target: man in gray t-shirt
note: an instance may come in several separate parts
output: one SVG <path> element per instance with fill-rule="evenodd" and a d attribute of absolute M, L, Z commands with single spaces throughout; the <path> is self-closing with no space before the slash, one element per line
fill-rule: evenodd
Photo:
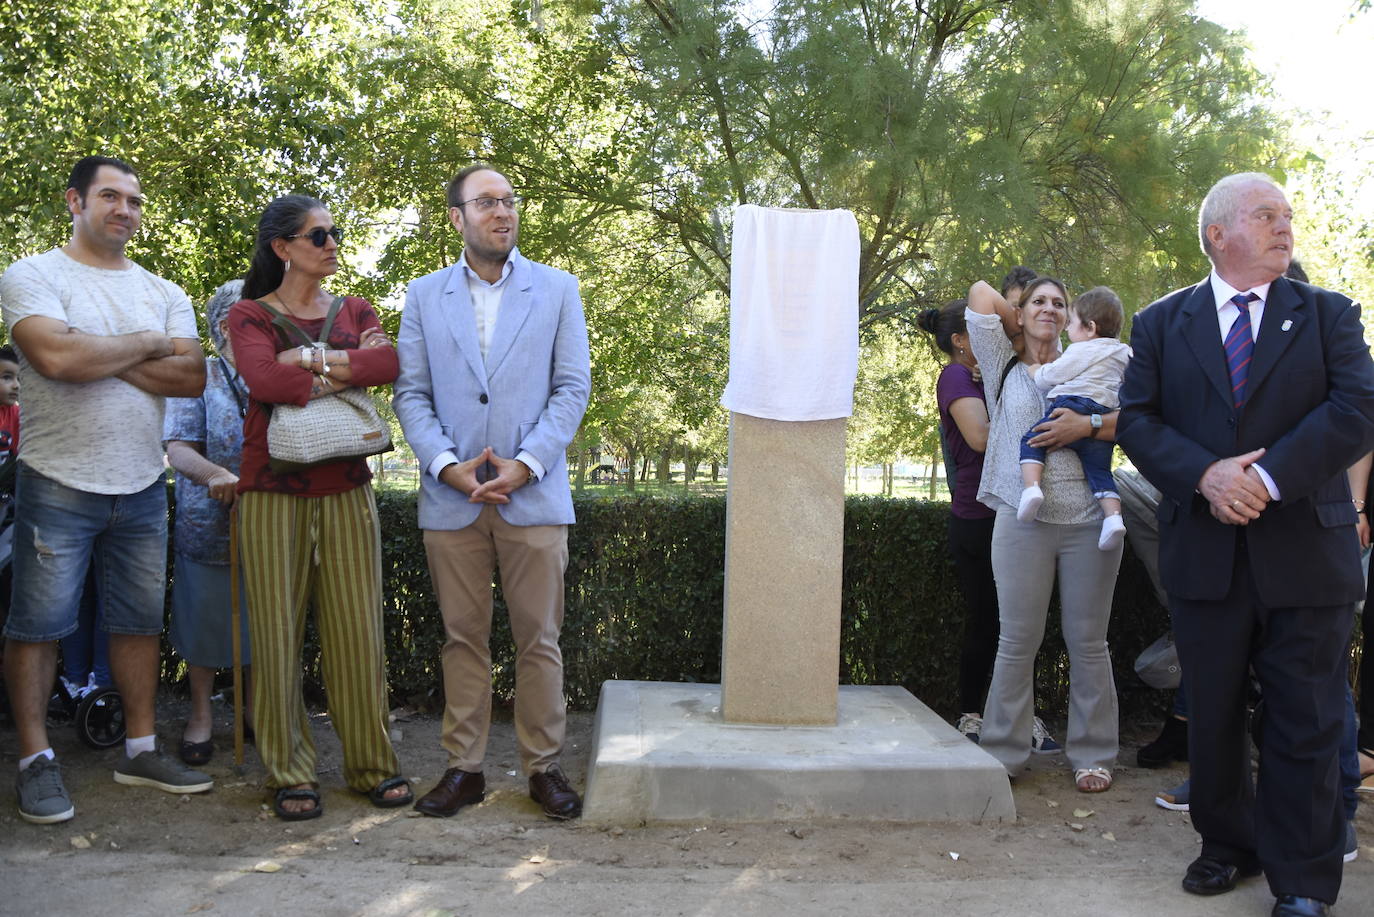
<path fill-rule="evenodd" d="M 92 566 L 110 647 L 111 670 L 122 698 L 127 730 L 124 756 L 115 769 L 115 781 L 182 794 L 210 790 L 211 779 L 162 754 L 156 745 L 154 714 L 164 599 L 167 516 L 161 448 L 164 397 L 200 395 L 206 370 L 193 311 L 185 292 L 125 258 L 125 247 L 139 227 L 143 200 L 137 176 L 127 164 L 106 157 L 86 157 L 75 166 L 65 195 L 74 230 L 67 246 L 17 261 L 0 278 L 0 307 L 19 355 L 25 399 L 16 498 L 13 593 L 6 628 L 5 676 L 19 735 L 18 797 L 21 817 L 38 824 L 65 821 L 75 814 L 46 734 L 45 707 L 55 679 L 56 640 L 76 630 L 78 605 L 88 566 Z"/>

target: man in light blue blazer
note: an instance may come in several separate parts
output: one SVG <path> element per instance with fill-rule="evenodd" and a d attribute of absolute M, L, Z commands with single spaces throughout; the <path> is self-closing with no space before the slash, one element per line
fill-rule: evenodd
<path fill-rule="evenodd" d="M 575 521 L 564 454 L 585 413 L 590 391 L 589 342 L 575 276 L 525 258 L 518 252 L 519 200 L 504 175 L 478 163 L 459 172 L 446 189 L 450 220 L 463 236 L 464 250 L 457 264 L 415 280 L 408 287 L 398 342 L 401 367 L 393 405 L 422 470 L 419 513 L 429 568 L 444 620 L 446 640 L 442 653 L 446 704 L 441 735 L 449 766 L 437 786 L 415 804 L 422 813 L 445 817 L 485 797 L 483 766 L 491 712 L 490 636 L 493 574 L 498 565 L 517 651 L 515 725 L 523 770 L 529 777 L 530 795 L 549 817 L 564 819 L 580 816 L 582 803 L 558 764 L 566 719 L 559 635 L 563 616 L 568 525 Z"/>

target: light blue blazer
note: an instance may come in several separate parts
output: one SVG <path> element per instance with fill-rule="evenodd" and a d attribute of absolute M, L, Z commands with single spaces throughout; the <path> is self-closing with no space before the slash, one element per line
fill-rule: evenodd
<path fill-rule="evenodd" d="M 499 456 L 512 458 L 525 449 L 545 467 L 544 477 L 512 492 L 509 503 L 496 506 L 505 520 L 515 525 L 571 524 L 575 521 L 566 465 L 566 451 L 584 416 L 590 393 L 589 342 L 576 278 L 569 273 L 531 261 L 514 251 L 485 363 L 478 342 L 474 309 L 462 269 L 457 264 L 417 279 L 408 285 L 398 340 L 400 374 L 394 386 L 394 408 L 421 469 L 418 524 L 425 530 L 457 530 L 474 523 L 482 507 L 429 474 L 429 465 L 447 449 L 465 462 L 490 445 Z M 478 470 L 479 481 L 495 476 L 490 466 Z"/>

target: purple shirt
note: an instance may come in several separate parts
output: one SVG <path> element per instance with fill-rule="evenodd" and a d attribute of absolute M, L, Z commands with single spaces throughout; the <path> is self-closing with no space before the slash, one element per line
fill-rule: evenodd
<path fill-rule="evenodd" d="M 976 499 L 983 468 L 984 454 L 969 446 L 950 413 L 950 406 L 960 398 L 973 397 L 984 403 L 985 399 L 982 383 L 974 380 L 971 369 L 960 364 L 950 364 L 942 371 L 937 384 L 937 398 L 947 470 L 950 478 L 951 511 L 954 516 L 966 519 L 977 519 L 992 517 L 995 513 Z"/>

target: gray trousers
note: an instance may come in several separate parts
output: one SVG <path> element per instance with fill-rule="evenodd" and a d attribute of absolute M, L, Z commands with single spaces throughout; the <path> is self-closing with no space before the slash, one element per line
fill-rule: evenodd
<path fill-rule="evenodd" d="M 999 760 L 1014 777 L 1025 767 L 1030 755 L 1034 709 L 1033 669 L 1036 654 L 1042 642 L 1051 594 L 1058 573 L 1062 614 L 1062 629 L 1070 660 L 1070 696 L 1065 751 L 1072 768 L 1113 767 L 1118 751 L 1118 705 L 1106 637 L 1122 547 L 1104 553 L 1096 547 L 1101 524 L 1063 525 L 1018 521 L 1012 506 L 998 509 L 992 543 L 992 563 L 997 582 L 1001 629 L 998 650 L 981 732 L 980 746 Z"/>

